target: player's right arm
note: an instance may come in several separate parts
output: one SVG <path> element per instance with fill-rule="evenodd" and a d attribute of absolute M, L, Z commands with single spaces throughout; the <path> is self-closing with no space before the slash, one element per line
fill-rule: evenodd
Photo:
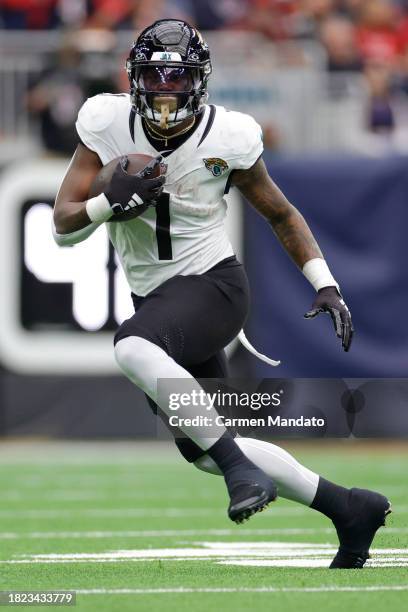
<path fill-rule="evenodd" d="M 155 201 L 163 189 L 166 176 L 151 177 L 162 160 L 161 155 L 153 160 L 142 170 L 135 175 L 127 173 L 128 159 L 126 155 L 121 156 L 108 183 L 104 185 L 104 191 L 93 197 L 89 197 L 91 186 L 102 166 L 115 157 L 117 148 L 114 144 L 114 121 L 119 111 L 116 104 L 122 99 L 104 95 L 88 99 L 79 111 L 76 127 L 81 142 L 78 146 L 63 180 L 55 201 L 53 220 L 53 233 L 55 241 L 61 246 L 70 245 L 87 239 L 99 225 L 108 220 L 114 215 L 120 215 L 132 208 Z"/>
<path fill-rule="evenodd" d="M 91 199 L 88 197 L 92 183 L 102 166 L 112 157 L 111 126 L 115 111 L 114 103 L 115 99 L 108 96 L 96 96 L 87 100 L 80 109 L 76 123 L 76 128 L 80 141 L 63 180 L 55 201 L 53 220 L 53 232 L 54 238 L 58 244 L 65 245 L 74 244 L 86 239 L 100 224 L 112 215 L 108 203 L 102 194 L 95 203 L 96 207 L 99 201 L 100 214 L 98 218 L 94 218 Z M 105 208 L 105 214 L 102 213 Z"/>
<path fill-rule="evenodd" d="M 60 246 L 75 244 L 84 240 L 102 223 L 114 216 L 119 216 L 131 209 L 144 204 L 153 203 L 162 192 L 166 176 L 162 175 L 154 178 L 150 178 L 163 159 L 160 155 L 151 161 L 144 169 L 133 175 L 127 173 L 128 157 L 124 155 L 119 159 L 112 175 L 103 192 L 94 197 L 88 197 L 92 184 L 102 165 L 98 155 L 83 145 L 79 144 L 57 195 L 54 210 L 54 238 Z"/>
<path fill-rule="evenodd" d="M 58 235 L 64 235 L 72 233 L 82 229 L 88 226 L 92 223 L 87 211 L 87 204 L 89 191 L 92 183 L 102 166 L 102 164 L 98 155 L 80 143 L 76 150 L 60 187 L 55 202 L 53 219 L 54 219 L 55 230 Z M 100 224 L 95 224 L 94 230 Z"/>

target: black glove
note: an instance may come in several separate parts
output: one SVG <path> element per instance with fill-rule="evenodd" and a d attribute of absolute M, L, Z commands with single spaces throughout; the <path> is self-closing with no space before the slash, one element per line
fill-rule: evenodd
<path fill-rule="evenodd" d="M 139 206 L 150 205 L 155 205 L 157 199 L 161 194 L 163 190 L 166 176 L 162 175 L 156 178 L 149 178 L 158 165 L 162 164 L 162 156 L 159 155 L 147 165 L 144 169 L 133 175 L 126 172 L 129 163 L 128 156 L 122 156 L 114 171 L 109 184 L 105 192 L 104 192 L 111 206 L 114 215 L 118 215 L 135 208 Z"/>
<path fill-rule="evenodd" d="M 331 316 L 335 329 L 337 337 L 341 338 L 344 351 L 348 351 L 350 347 L 354 330 L 352 324 L 351 315 L 340 293 L 334 285 L 320 289 L 310 311 L 303 316 L 308 319 L 316 317 L 319 313 L 327 313 Z"/>

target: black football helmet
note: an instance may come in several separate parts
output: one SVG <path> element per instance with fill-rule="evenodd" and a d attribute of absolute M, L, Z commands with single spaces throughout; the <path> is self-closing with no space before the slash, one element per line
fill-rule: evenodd
<path fill-rule="evenodd" d="M 130 84 L 132 102 L 135 112 L 152 122 L 159 124 L 161 119 L 160 104 L 160 97 L 170 96 L 178 100 L 176 107 L 172 106 L 168 120 L 168 127 L 173 126 L 198 113 L 208 98 L 207 87 L 208 79 L 212 71 L 209 49 L 200 32 L 184 21 L 172 19 L 165 19 L 156 22 L 143 31 L 133 45 L 126 63 L 126 68 Z"/>

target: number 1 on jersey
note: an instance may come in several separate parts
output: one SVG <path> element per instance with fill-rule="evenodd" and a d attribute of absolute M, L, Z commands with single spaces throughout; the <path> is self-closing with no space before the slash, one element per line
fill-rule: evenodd
<path fill-rule="evenodd" d="M 158 200 L 156 207 L 156 235 L 157 239 L 159 260 L 172 260 L 173 257 L 170 230 L 170 195 L 167 193 L 162 193 Z"/>

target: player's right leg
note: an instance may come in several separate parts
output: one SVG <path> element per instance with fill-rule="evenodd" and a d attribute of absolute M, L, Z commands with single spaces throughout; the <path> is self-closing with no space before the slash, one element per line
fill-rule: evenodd
<path fill-rule="evenodd" d="M 124 373 L 156 403 L 166 417 L 175 416 L 169 407 L 165 392 L 158 393 L 157 380 L 164 379 L 184 379 L 188 385 L 189 390 L 200 394 L 202 389 L 194 377 L 182 366 L 201 363 L 224 348 L 238 333 L 245 321 L 248 309 L 248 289 L 246 277 L 241 265 L 235 260 L 226 260 L 204 275 L 177 276 L 165 282 L 145 298 L 139 298 L 135 315 L 123 323 L 115 337 L 115 352 L 117 361 Z M 192 406 L 180 406 L 177 412 L 180 430 L 211 457 L 224 476 L 230 497 L 229 515 L 232 520 L 241 522 L 276 498 L 276 487 L 272 480 L 246 457 L 224 426 L 216 424 L 217 411 L 207 404 L 205 414 L 212 427 L 205 424 L 183 427 L 183 420 L 195 416 Z"/>
<path fill-rule="evenodd" d="M 276 486 L 266 474 L 246 457 L 224 426 L 213 425 L 209 430 L 208 425 L 184 426 L 180 424 L 179 429 L 207 454 L 218 467 L 224 477 L 230 497 L 228 516 L 235 522 L 242 522 L 265 507 L 276 498 Z M 159 394 L 157 379 L 186 379 L 189 384 L 189 389 L 200 393 L 202 389 L 196 380 L 183 368 L 179 365 L 161 348 L 150 341 L 138 336 L 129 336 L 118 341 L 115 347 L 115 353 L 118 364 L 127 377 L 153 400 L 167 417 L 175 416 L 166 400 L 165 380 L 163 380 L 163 392 Z M 191 406 L 181 406 L 178 410 L 178 422 L 183 423 L 184 419 L 190 419 L 194 414 Z M 205 407 L 207 417 L 215 424 L 218 415 L 214 408 L 209 405 Z"/>

